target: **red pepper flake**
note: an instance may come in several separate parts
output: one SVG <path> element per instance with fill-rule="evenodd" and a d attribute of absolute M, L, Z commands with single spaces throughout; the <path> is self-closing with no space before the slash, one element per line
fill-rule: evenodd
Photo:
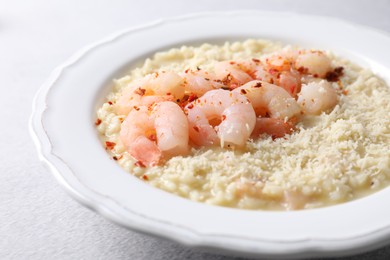
<path fill-rule="evenodd" d="M 143 89 L 140 87 L 134 91 L 134 93 L 140 95 L 141 96 L 145 95 L 146 89 Z"/>
<path fill-rule="evenodd" d="M 226 118 L 226 115 L 222 115 L 222 120 L 223 122 Z"/>
<path fill-rule="evenodd" d="M 304 67 L 300 67 L 296 70 L 298 70 L 298 72 L 302 73 L 300 74 L 307 73 L 308 69 Z"/>
<path fill-rule="evenodd" d="M 200 131 L 198 127 L 196 126 L 194 126 L 193 129 L 197 132 L 199 132 Z"/>
<path fill-rule="evenodd" d="M 236 64 L 234 61 L 230 61 L 229 64 L 233 65 Z"/>
<path fill-rule="evenodd" d="M 188 102 L 191 102 L 197 99 L 198 99 L 197 95 L 193 94 L 191 94 L 188 98 Z"/>
<path fill-rule="evenodd" d="M 229 85 L 233 78 L 232 77 L 230 73 L 226 76 L 226 77 L 222 79 L 221 83 L 224 85 Z"/>
<path fill-rule="evenodd" d="M 155 134 L 152 134 L 147 138 L 152 141 L 157 141 L 157 138 Z"/>
<path fill-rule="evenodd" d="M 245 89 L 242 89 L 240 90 L 241 94 L 245 94 L 243 95 L 247 94 L 247 91 Z"/>
<path fill-rule="evenodd" d="M 188 100 L 189 99 L 189 95 L 184 95 L 182 99 L 182 102 L 184 102 Z"/>
<path fill-rule="evenodd" d="M 102 120 L 98 118 L 97 120 L 96 118 L 95 125 L 97 126 L 101 124 Z"/>
<path fill-rule="evenodd" d="M 229 90 L 231 89 L 227 86 L 222 86 L 221 89 L 225 90 Z"/>
<path fill-rule="evenodd" d="M 333 82 L 334 82 L 338 81 L 341 76 L 343 75 L 343 71 L 345 69 L 342 67 L 337 67 L 332 71 L 330 71 L 326 73 L 325 77 L 328 81 Z"/>
<path fill-rule="evenodd" d="M 137 111 L 141 110 L 140 109 L 140 108 L 136 106 L 132 107 Z"/>
<path fill-rule="evenodd" d="M 107 149 L 111 150 L 115 147 L 116 143 L 108 141 L 105 142 L 106 149 Z"/>
<path fill-rule="evenodd" d="M 260 82 L 257 83 L 257 84 L 252 87 L 257 88 L 258 88 L 262 87 L 262 83 Z"/>
<path fill-rule="evenodd" d="M 146 181 L 150 180 L 149 179 L 147 175 L 143 175 L 142 178 Z"/>
<path fill-rule="evenodd" d="M 210 79 L 208 78 L 203 78 L 207 81 L 210 81 Z"/>
<path fill-rule="evenodd" d="M 348 90 L 343 90 L 342 93 L 343 95 L 347 95 L 348 94 Z"/>
<path fill-rule="evenodd" d="M 187 107 L 188 109 L 192 109 L 194 106 L 191 102 Z"/>
<path fill-rule="evenodd" d="M 319 77 L 318 74 L 313 74 L 313 76 L 314 78 L 318 78 Z"/>
<path fill-rule="evenodd" d="M 141 161 L 137 161 L 133 164 L 138 167 L 145 168 L 146 167 L 144 163 Z"/>
<path fill-rule="evenodd" d="M 261 61 L 258 59 L 253 58 L 252 61 L 256 62 L 254 63 L 259 63 Z"/>
<path fill-rule="evenodd" d="M 187 69 L 186 68 L 185 73 L 188 73 L 189 71 L 189 69 Z"/>
<path fill-rule="evenodd" d="M 198 65 L 197 68 L 198 71 L 201 70 L 201 69 Z"/>
<path fill-rule="evenodd" d="M 110 101 L 106 102 L 110 105 L 113 105 L 112 101 Z"/>
<path fill-rule="evenodd" d="M 112 157 L 112 158 L 117 161 L 119 159 L 115 156 Z"/>

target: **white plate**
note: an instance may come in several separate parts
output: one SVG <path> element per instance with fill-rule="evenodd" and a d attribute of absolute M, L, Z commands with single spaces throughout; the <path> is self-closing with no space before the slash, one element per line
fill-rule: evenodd
<path fill-rule="evenodd" d="M 390 37 L 374 30 L 354 25 L 335 19 L 284 13 L 242 11 L 227 13 L 205 13 L 170 19 L 123 31 L 85 48 L 54 71 L 49 80 L 42 87 L 34 100 L 31 130 L 41 158 L 50 168 L 60 182 L 73 197 L 112 221 L 135 230 L 171 239 L 187 245 L 219 252 L 249 256 L 286 257 L 330 256 L 356 253 L 385 245 L 390 236 L 390 208 L 388 204 L 390 189 L 385 189 L 370 196 L 352 202 L 325 208 L 292 212 L 247 211 L 206 205 L 178 197 L 152 187 L 122 170 L 107 154 L 100 143 L 94 124 L 96 108 L 100 106 L 109 90 L 111 79 L 123 74 L 124 69 L 135 65 L 154 52 L 185 44 L 199 44 L 203 42 L 220 43 L 229 40 L 252 38 L 263 38 L 315 48 L 328 49 L 339 55 L 349 58 L 363 66 L 367 66 L 384 78 L 390 75 Z"/>

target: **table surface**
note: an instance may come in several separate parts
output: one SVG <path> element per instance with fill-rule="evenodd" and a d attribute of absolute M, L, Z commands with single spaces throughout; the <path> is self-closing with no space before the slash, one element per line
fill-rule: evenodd
<path fill-rule="evenodd" d="M 50 173 L 40 162 L 28 131 L 28 124 L 33 96 L 54 68 L 80 48 L 107 35 L 124 28 L 145 23 L 156 19 L 202 11 L 250 9 L 284 11 L 333 16 L 390 32 L 390 0 L 371 1 L 335 0 L 318 1 L 304 0 L 287 1 L 213 0 L 181 1 L 177 0 L 153 1 L 96 1 L 91 0 L 81 1 L 72 0 L 66 1 L 37 0 L 31 1 L 12 1 L 0 0 L 0 86 L 3 94 L 0 104 L 1 131 L 0 138 L 0 259 L 207 259 L 236 259 L 197 251 L 172 242 L 136 233 L 117 226 L 79 204 L 67 195 Z M 343 259 L 390 259 L 390 246 L 364 254 Z"/>

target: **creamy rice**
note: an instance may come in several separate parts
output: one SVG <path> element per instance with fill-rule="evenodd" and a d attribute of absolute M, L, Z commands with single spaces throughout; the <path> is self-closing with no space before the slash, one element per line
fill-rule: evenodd
<path fill-rule="evenodd" d="M 181 72 L 189 68 L 194 69 L 198 66 L 205 70 L 212 69 L 213 64 L 218 61 L 235 59 L 258 58 L 265 53 L 273 52 L 282 48 L 280 44 L 262 40 L 248 40 L 244 42 L 226 43 L 222 46 L 204 44 L 199 47 L 184 47 L 157 53 L 140 67 L 133 70 L 126 76 L 114 81 L 113 92 L 108 95 L 107 101 L 97 112 L 99 124 L 97 128 L 101 135 L 103 142 L 107 141 L 117 144 L 111 149 L 107 149 L 111 156 L 127 171 L 156 187 L 189 199 L 209 204 L 248 209 L 269 209 L 276 210 L 320 207 L 351 200 L 380 189 L 388 185 L 390 177 L 390 88 L 370 71 L 359 67 L 345 60 L 338 59 L 327 53 L 333 60 L 333 66 L 344 66 L 344 75 L 339 84 L 333 83 L 335 88 L 343 87 L 343 93 L 340 97 L 339 104 L 330 112 L 315 116 L 304 116 L 302 121 L 297 125 L 298 130 L 289 136 L 273 140 L 265 135 L 258 139 L 248 141 L 245 152 L 214 148 L 192 149 L 191 155 L 185 157 L 177 156 L 156 167 L 142 168 L 135 165 L 135 161 L 126 151 L 119 138 L 120 125 L 124 117 L 116 114 L 113 105 L 120 95 L 120 90 L 131 82 L 150 73 L 163 70 Z"/>

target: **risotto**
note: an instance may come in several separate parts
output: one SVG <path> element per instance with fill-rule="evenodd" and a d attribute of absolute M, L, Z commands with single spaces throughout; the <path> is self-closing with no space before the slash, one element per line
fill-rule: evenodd
<path fill-rule="evenodd" d="M 330 60 L 331 73 L 322 70 L 308 72 L 304 65 L 297 68 L 301 73 L 297 79 L 303 88 L 299 90 L 289 80 L 284 91 L 292 96 L 292 103 L 285 105 L 290 109 L 278 116 L 284 120 L 276 122 L 280 131 L 270 134 L 267 129 L 253 137 L 258 121 L 251 126 L 247 123 L 241 132 L 248 135 L 240 144 L 217 135 L 222 145 L 206 145 L 205 138 L 185 138 L 185 145 L 191 144 L 188 152 L 152 161 L 147 165 L 134 154 L 130 155 L 128 147 L 121 137 L 121 129 L 125 123 L 130 126 L 141 117 L 126 121 L 130 110 L 143 110 L 137 106 L 120 106 L 126 88 L 153 73 L 161 73 L 205 72 L 203 79 L 209 80 L 207 72 L 214 73 L 221 62 L 230 61 L 226 66 L 236 66 L 233 61 L 249 60 L 254 64 L 275 52 L 286 53 L 297 48 L 263 40 L 248 40 L 243 42 L 226 43 L 222 46 L 207 44 L 196 47 L 184 46 L 157 53 L 141 66 L 132 70 L 126 76 L 113 80 L 113 90 L 107 97 L 107 101 L 98 109 L 96 124 L 104 146 L 111 158 L 129 173 L 156 187 L 188 199 L 214 205 L 246 209 L 289 210 L 321 207 L 352 200 L 376 191 L 388 185 L 390 178 L 390 88 L 369 70 L 337 57 L 329 52 L 324 52 Z M 195 96 L 182 94 L 178 99 L 170 92 L 163 102 L 153 99 L 153 104 L 176 103 L 183 108 L 186 116 L 190 117 L 192 104 L 206 100 L 208 94 L 194 92 Z M 304 100 L 305 88 L 311 84 L 319 84 L 318 94 L 328 90 L 327 97 L 332 96 L 335 101 L 322 103 L 322 110 L 309 106 L 310 93 Z M 246 88 L 238 83 L 239 75 L 227 73 L 228 83 L 220 79 L 212 83 L 230 87 L 213 90 L 223 92 L 244 94 L 251 101 Z M 265 112 L 255 109 L 256 116 L 274 120 L 277 116 L 272 110 Z M 277 81 L 283 85 L 283 74 L 279 73 L 270 82 Z M 199 132 L 189 119 L 194 136 Z M 148 90 L 139 87 L 141 97 Z M 279 66 L 287 65 L 276 60 L 273 64 Z M 172 121 L 177 132 L 180 124 Z M 295 103 L 300 105 L 291 115 Z M 246 111 L 235 120 L 242 120 Z M 155 142 L 155 133 L 148 138 Z M 296 61 L 305 65 L 306 60 Z M 209 96 L 212 101 L 216 96 Z"/>

